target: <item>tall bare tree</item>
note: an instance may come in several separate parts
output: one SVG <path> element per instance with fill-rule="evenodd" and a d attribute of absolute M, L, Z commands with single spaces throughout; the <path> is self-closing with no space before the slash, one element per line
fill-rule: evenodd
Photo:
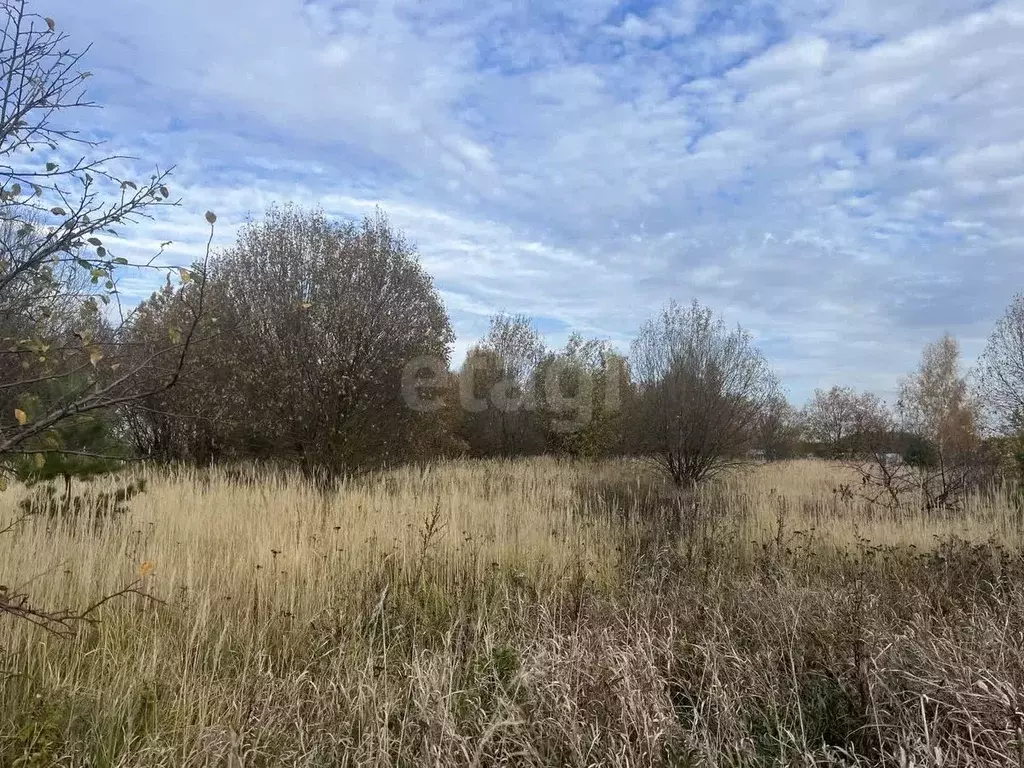
<path fill-rule="evenodd" d="M 639 451 L 653 455 L 678 487 L 691 487 L 743 460 L 755 441 L 758 417 L 778 393 L 778 381 L 748 333 L 739 327 L 731 329 L 709 309 L 694 301 L 688 308 L 672 302 L 656 318 L 643 325 L 632 347 L 631 361 L 638 387 L 635 417 Z"/>
<path fill-rule="evenodd" d="M 993 418 L 993 425 L 1003 433 L 1015 435 L 1024 431 L 1024 294 L 1017 294 L 997 323 L 979 360 L 978 369 L 980 388 L 986 409 Z"/>

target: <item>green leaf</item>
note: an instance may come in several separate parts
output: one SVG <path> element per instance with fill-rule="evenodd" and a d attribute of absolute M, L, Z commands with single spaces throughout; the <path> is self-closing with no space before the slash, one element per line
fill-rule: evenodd
<path fill-rule="evenodd" d="M 92 246 L 98 247 L 102 245 L 102 241 L 99 238 L 93 237 L 88 239 L 89 244 L 94 245 Z"/>
<path fill-rule="evenodd" d="M 46 164 L 46 168 L 47 172 L 52 172 L 56 170 L 57 170 L 58 166 L 56 163 L 52 162 L 47 162 Z"/>
<path fill-rule="evenodd" d="M 168 198 L 170 193 L 169 194 L 169 190 L 166 186 L 162 186 L 158 189 L 163 198 Z"/>
<path fill-rule="evenodd" d="M 118 257 L 114 259 L 112 263 L 120 265 L 126 265 L 129 263 L 127 258 L 123 257 Z"/>
<path fill-rule="evenodd" d="M 217 219 L 216 214 L 211 211 L 206 211 L 205 217 L 207 222 L 212 225 L 216 223 Z"/>
<path fill-rule="evenodd" d="M 16 183 L 12 185 L 10 192 L 12 196 L 17 196 L 21 194 L 22 189 L 20 184 Z"/>
<path fill-rule="evenodd" d="M 97 255 L 101 258 L 105 257 L 106 255 L 106 250 L 103 246 L 99 246 L 98 248 L 97 246 Z"/>
<path fill-rule="evenodd" d="M 56 216 L 66 216 L 67 212 L 63 208 L 59 207 L 53 207 L 50 212 Z"/>

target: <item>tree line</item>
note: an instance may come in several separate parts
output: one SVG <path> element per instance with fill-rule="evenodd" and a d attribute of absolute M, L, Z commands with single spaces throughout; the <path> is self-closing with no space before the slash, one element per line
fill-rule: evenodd
<path fill-rule="evenodd" d="M 817 391 L 802 409 L 790 405 L 772 368 L 748 331 L 726 322 L 707 306 L 671 302 L 641 327 L 627 356 L 604 339 L 573 335 L 561 347 L 551 348 L 528 316 L 499 314 L 461 362 L 449 359 L 454 333 L 440 295 L 410 242 L 380 212 L 361 221 L 334 221 L 320 211 L 278 206 L 243 226 L 234 245 L 214 250 L 216 215 L 208 212 L 208 247 L 190 263 L 170 265 L 158 253 L 134 261 L 115 253 L 125 229 L 176 204 L 169 172 L 157 170 L 147 179 L 125 179 L 72 122 L 87 114 L 87 71 L 52 19 L 31 13 L 24 0 L 3 0 L 0 81 L 5 84 L 0 112 L 0 471 L 30 482 L 100 472 L 134 459 L 201 464 L 254 459 L 296 466 L 311 476 L 329 478 L 370 468 L 444 456 L 507 457 L 552 454 L 583 458 L 634 455 L 654 460 L 679 487 L 691 487 L 738 463 L 813 455 L 851 462 L 884 498 L 927 476 L 929 503 L 945 503 L 999 461 L 1015 462 L 1024 424 L 1024 299 L 1018 296 L 998 324 L 974 374 L 964 372 L 956 339 L 946 336 L 925 347 L 919 368 L 904 380 L 896 404 L 839 386 Z M 164 274 L 164 286 L 134 308 L 121 305 L 120 279 L 140 270 Z"/>

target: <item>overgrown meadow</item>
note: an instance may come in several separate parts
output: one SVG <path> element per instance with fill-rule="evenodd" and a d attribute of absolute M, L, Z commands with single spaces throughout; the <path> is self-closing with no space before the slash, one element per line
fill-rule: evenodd
<path fill-rule="evenodd" d="M 78 607 L 137 582 L 138 591 L 108 602 L 66 639 L 26 622 L 0 617 L 0 764 L 49 766 L 618 765 L 730 766 L 781 765 L 1006 766 L 1024 760 L 1024 574 L 1021 504 L 1003 488 L 972 497 L 958 513 L 878 512 L 861 501 L 844 468 L 816 460 L 771 464 L 726 476 L 690 499 L 678 496 L 641 463 L 533 461 L 441 463 L 364 476 L 327 493 L 294 477 L 251 469 L 147 473 L 145 490 L 111 515 L 101 503 L 74 515 L 51 516 L 42 508 L 0 538 L 0 583 L 52 608 Z M 0 496 L 0 528 L 17 517 L 27 490 L 11 489 Z"/>

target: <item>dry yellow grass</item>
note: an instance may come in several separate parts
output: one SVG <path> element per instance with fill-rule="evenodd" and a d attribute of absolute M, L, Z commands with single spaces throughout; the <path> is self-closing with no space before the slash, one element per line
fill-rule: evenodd
<path fill-rule="evenodd" d="M 951 761 L 973 753 L 977 765 L 1018 759 L 1021 612 L 1020 515 L 1005 492 L 973 499 L 958 515 L 882 514 L 832 492 L 846 477 L 841 468 L 810 461 L 771 465 L 728 477 L 682 507 L 636 463 L 588 465 L 540 459 L 513 463 L 455 463 L 403 469 L 355 480 L 328 496 L 293 478 L 232 479 L 223 473 L 148 473 L 148 487 L 123 517 L 99 523 L 35 517 L 0 539 L 0 583 L 24 588 L 40 606 L 82 606 L 139 578 L 160 605 L 133 594 L 102 607 L 99 622 L 66 641 L 0 615 L 0 765 L 607 765 L 876 764 L 886 757 L 935 766 L 937 748 Z M 0 524 L 14 517 L 22 489 L 0 495 Z"/>

